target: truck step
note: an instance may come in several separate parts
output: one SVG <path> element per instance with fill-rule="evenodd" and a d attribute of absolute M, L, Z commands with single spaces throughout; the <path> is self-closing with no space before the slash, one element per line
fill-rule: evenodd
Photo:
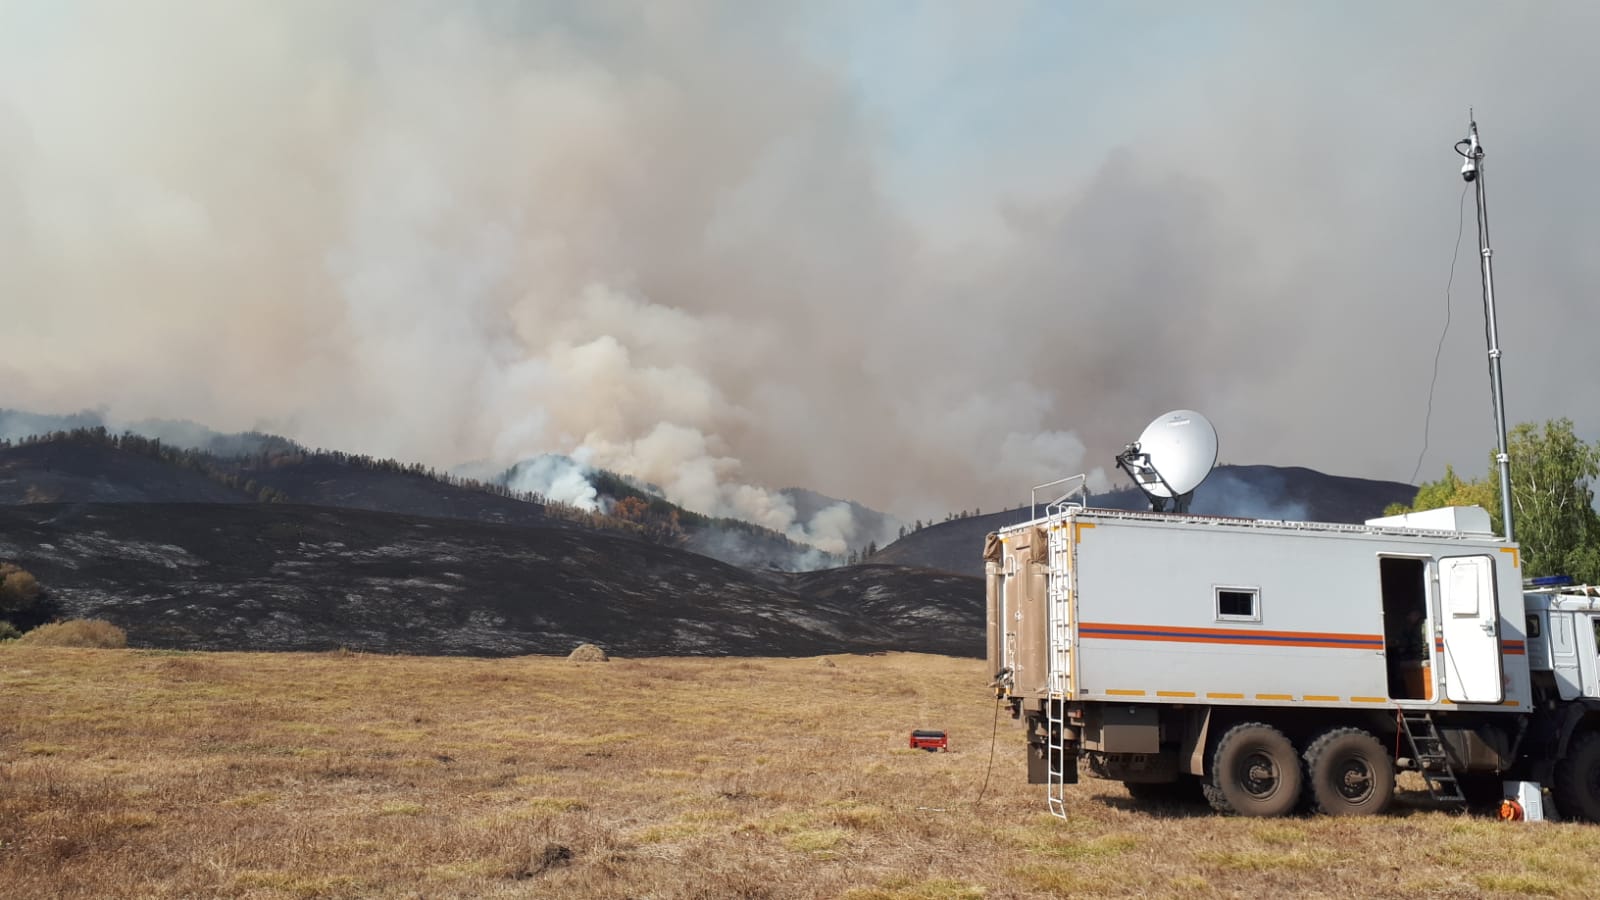
<path fill-rule="evenodd" d="M 1431 797 L 1437 802 L 1457 804 L 1464 804 L 1466 799 L 1451 765 L 1444 743 L 1429 712 L 1401 711 L 1398 717 L 1400 730 L 1404 733 L 1412 752 L 1411 760 L 1423 778 Z"/>

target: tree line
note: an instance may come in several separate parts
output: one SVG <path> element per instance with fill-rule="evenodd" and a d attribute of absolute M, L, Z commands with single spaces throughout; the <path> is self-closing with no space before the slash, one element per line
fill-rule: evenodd
<path fill-rule="evenodd" d="M 1571 420 L 1561 417 L 1538 425 L 1531 423 L 1518 424 L 1508 435 L 1514 535 L 1520 545 L 1524 577 L 1569 575 L 1581 583 L 1600 584 L 1600 516 L 1594 508 L 1593 478 L 1600 477 L 1600 447 L 1576 437 Z M 1412 504 L 1395 504 L 1384 511 L 1388 515 L 1458 505 L 1477 505 L 1489 511 L 1495 532 L 1504 534 L 1498 465 L 1491 450 L 1484 475 L 1465 479 L 1449 464 L 1440 480 L 1422 483 Z"/>

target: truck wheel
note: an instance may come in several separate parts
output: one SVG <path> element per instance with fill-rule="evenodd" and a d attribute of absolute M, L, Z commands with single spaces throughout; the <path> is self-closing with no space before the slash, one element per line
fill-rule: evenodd
<path fill-rule="evenodd" d="M 1228 730 L 1218 742 L 1204 789 L 1207 800 L 1219 812 L 1258 817 L 1281 816 L 1293 811 L 1298 802 L 1302 784 L 1300 762 L 1290 741 L 1277 729 L 1261 723 L 1242 723 Z"/>
<path fill-rule="evenodd" d="M 1600 823 L 1600 731 L 1588 731 L 1573 739 L 1566 755 L 1556 764 L 1553 793 L 1557 806 L 1564 818 Z"/>
<path fill-rule="evenodd" d="M 1307 784 L 1314 808 L 1324 814 L 1337 816 L 1377 815 L 1387 809 L 1394 796 L 1395 774 L 1393 763 L 1381 744 L 1369 732 L 1354 728 L 1341 728 L 1326 732 L 1313 741 L 1304 754 Z"/>

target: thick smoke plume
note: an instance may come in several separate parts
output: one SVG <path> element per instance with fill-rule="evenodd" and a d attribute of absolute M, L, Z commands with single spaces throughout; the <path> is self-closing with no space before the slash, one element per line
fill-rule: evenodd
<path fill-rule="evenodd" d="M 517 493 L 535 493 L 555 502 L 563 503 L 585 511 L 593 512 L 600 511 L 600 498 L 590 479 L 592 470 L 580 460 L 553 454 L 547 454 L 513 465 L 505 474 L 504 484 Z"/>
<path fill-rule="evenodd" d="M 1600 380 L 1595 354 L 1535 355 L 1530 335 L 1547 324 L 1594 331 L 1591 205 L 1554 175 L 1562 148 L 1593 146 L 1583 92 L 1597 70 L 1580 28 L 1529 10 L 1508 26 L 1399 13 L 1370 28 L 1262 8 L 1217 13 L 1252 30 L 1213 29 L 1136 72 L 1117 54 L 1050 53 L 1100 70 L 1025 71 L 1026 57 L 994 50 L 1031 33 L 1054 4 L 883 26 L 857 4 L 396 2 L 22 2 L 0 5 L 0 302 L 7 329 L 0 406 L 198 420 L 220 430 L 269 429 L 311 444 L 448 466 L 566 458 L 632 475 L 701 513 L 747 519 L 833 550 L 863 537 L 836 509 L 806 518 L 773 486 L 797 484 L 915 518 L 1014 503 L 1033 484 L 1101 466 L 1154 415 L 1177 406 L 1204 409 L 1220 426 L 1225 460 L 1300 463 L 1354 474 L 1405 477 L 1414 458 L 1458 195 L 1448 146 L 1465 127 L 1458 60 L 1497 40 L 1476 92 L 1499 192 L 1505 293 L 1523 304 L 1504 329 L 1515 414 L 1583 416 L 1540 388 Z M 1429 467 L 1479 458 L 1486 442 L 1473 329 L 1459 328 L 1447 350 Z M 1086 48 L 1159 41 L 1168 25 L 1129 14 L 1147 33 L 1108 32 L 1103 10 L 1064 23 L 1063 38 Z M 879 56 L 870 42 L 839 49 L 837 35 L 882 33 L 938 53 Z M 585 504 L 582 477 L 528 470 Z"/>

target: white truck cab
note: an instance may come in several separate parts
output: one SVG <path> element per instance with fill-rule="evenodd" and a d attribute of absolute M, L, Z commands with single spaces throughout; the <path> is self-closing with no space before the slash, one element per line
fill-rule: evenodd
<path fill-rule="evenodd" d="M 1600 588 L 1553 586 L 1525 593 L 1528 663 L 1535 680 L 1544 682 L 1559 700 L 1570 701 L 1580 698 L 1600 699 L 1600 600 Z"/>

